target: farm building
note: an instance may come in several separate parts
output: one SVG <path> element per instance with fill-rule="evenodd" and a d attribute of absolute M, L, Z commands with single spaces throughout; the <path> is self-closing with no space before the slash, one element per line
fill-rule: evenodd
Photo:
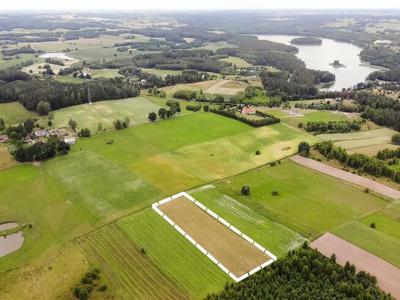
<path fill-rule="evenodd" d="M 251 114 L 255 114 L 256 110 L 253 107 L 249 106 L 244 106 L 241 111 L 242 114 L 251 115 Z"/>
<path fill-rule="evenodd" d="M 0 143 L 4 143 L 8 141 L 8 136 L 6 135 L 0 135 Z"/>
<path fill-rule="evenodd" d="M 75 137 L 71 137 L 69 138 L 64 138 L 63 142 L 64 141 L 66 144 L 72 145 L 76 143 L 76 139 Z"/>

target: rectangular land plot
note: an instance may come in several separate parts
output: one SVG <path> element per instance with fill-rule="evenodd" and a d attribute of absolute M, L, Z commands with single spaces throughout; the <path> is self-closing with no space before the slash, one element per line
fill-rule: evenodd
<path fill-rule="evenodd" d="M 247 274 L 262 265 L 264 267 L 276 259 L 274 256 L 267 251 L 263 252 L 258 248 L 228 227 L 204 210 L 201 207 L 184 196 L 179 197 L 163 204 L 158 207 L 167 217 L 195 241 L 199 250 L 215 259 L 229 271 L 229 276 L 233 275 L 235 280 L 239 281 L 243 278 L 247 277 Z M 199 251 L 195 248 L 194 251 Z"/>

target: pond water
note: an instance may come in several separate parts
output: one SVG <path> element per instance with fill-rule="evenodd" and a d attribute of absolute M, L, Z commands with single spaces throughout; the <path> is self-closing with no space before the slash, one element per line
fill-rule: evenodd
<path fill-rule="evenodd" d="M 46 53 L 41 55 L 40 54 L 40 58 L 56 58 L 66 60 L 73 60 L 75 59 L 68 56 L 64 53 Z"/>
<path fill-rule="evenodd" d="M 15 233 L 5 236 L 7 237 L 0 236 L 0 257 L 2 257 L 8 254 L 12 253 L 16 251 L 22 247 L 24 240 L 23 233 L 24 232 L 20 231 Z M 14 228 L 15 228 L 19 225 L 16 223 L 3 223 L 5 224 L 0 224 L 0 231 L 8 230 Z"/>
<path fill-rule="evenodd" d="M 297 57 L 304 61 L 308 69 L 328 71 L 336 75 L 336 80 L 334 84 L 325 90 L 335 91 L 350 87 L 360 82 L 363 82 L 370 73 L 377 70 L 381 70 L 383 68 L 377 66 L 373 66 L 362 62 L 359 55 L 362 49 L 355 45 L 322 38 L 322 45 L 293 45 L 299 49 Z M 290 40 L 300 36 L 276 35 L 259 35 L 257 39 L 271 41 L 290 45 Z M 334 67 L 329 65 L 337 60 L 346 67 Z"/>

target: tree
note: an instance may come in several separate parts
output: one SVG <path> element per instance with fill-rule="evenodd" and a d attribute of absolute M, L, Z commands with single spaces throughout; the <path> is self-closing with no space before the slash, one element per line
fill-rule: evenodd
<path fill-rule="evenodd" d="M 165 119 L 166 117 L 167 112 L 165 108 L 160 108 L 158 112 L 158 117 L 161 119 Z"/>
<path fill-rule="evenodd" d="M 71 119 L 70 119 L 68 123 L 68 125 L 69 125 L 71 129 L 75 131 L 77 127 L 77 122 L 75 120 Z"/>
<path fill-rule="evenodd" d="M 51 108 L 50 103 L 44 101 L 40 101 L 37 105 L 36 107 L 36 111 L 41 115 L 47 115 L 51 110 Z"/>
<path fill-rule="evenodd" d="M 90 137 L 91 135 L 91 133 L 89 129 L 88 128 L 84 128 L 80 130 L 79 135 L 81 137 Z"/>
<path fill-rule="evenodd" d="M 396 145 L 400 145 L 400 134 L 396 134 L 392 136 L 392 143 Z"/>
<path fill-rule="evenodd" d="M 242 186 L 241 190 L 241 194 L 244 195 L 248 196 L 249 194 L 250 196 L 250 187 L 246 185 L 244 186 Z"/>
<path fill-rule="evenodd" d="M 25 129 L 28 134 L 32 132 L 34 127 L 35 127 L 35 124 L 33 120 L 29 119 L 25 121 L 24 124 L 23 123 Z"/>
<path fill-rule="evenodd" d="M 307 157 L 309 155 L 310 149 L 310 145 L 306 142 L 300 142 L 298 146 L 298 151 L 300 155 Z"/>
<path fill-rule="evenodd" d="M 121 121 L 119 120 L 118 120 L 114 122 L 114 126 L 116 130 L 120 130 L 123 129 L 123 125 Z"/>
<path fill-rule="evenodd" d="M 209 106 L 207 105 L 205 105 L 204 104 L 203 109 L 205 112 L 209 112 Z"/>
<path fill-rule="evenodd" d="M 6 126 L 5 122 L 3 118 L 0 118 L 0 131 L 1 131 L 5 130 Z"/>
<path fill-rule="evenodd" d="M 157 114 L 154 112 L 150 112 L 148 116 L 148 119 L 153 122 L 156 121 L 157 117 Z"/>

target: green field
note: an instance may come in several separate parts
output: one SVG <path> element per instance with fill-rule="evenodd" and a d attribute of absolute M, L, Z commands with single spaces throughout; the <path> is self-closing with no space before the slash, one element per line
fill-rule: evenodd
<path fill-rule="evenodd" d="M 122 75 L 118 73 L 118 69 L 95 69 L 90 72 L 92 76 L 92 78 L 109 78 L 122 77 Z"/>
<path fill-rule="evenodd" d="M 314 122 L 345 121 L 351 121 L 359 118 L 349 118 L 344 114 L 340 113 L 336 113 L 329 111 L 317 111 L 301 110 L 297 110 L 304 116 L 292 116 L 288 115 L 287 117 L 282 117 L 282 121 L 288 124 L 297 128 L 299 123 L 303 123 L 304 127 L 308 122 Z"/>
<path fill-rule="evenodd" d="M 0 171 L 15 165 L 17 163 L 11 155 L 8 149 L 4 146 L 0 145 Z"/>
<path fill-rule="evenodd" d="M 182 74 L 182 71 L 178 70 L 165 70 L 161 69 L 147 68 L 141 68 L 143 72 L 149 73 L 163 78 L 168 75 L 178 75 Z"/>
<path fill-rule="evenodd" d="M 291 161 L 285 161 L 274 167 L 266 167 L 253 171 L 248 172 L 221 182 L 216 185 L 220 191 L 238 200 L 244 204 L 280 223 L 287 226 L 306 237 L 313 238 L 322 233 L 334 229 L 344 223 L 386 206 L 388 202 L 380 198 L 365 193 L 361 190 L 334 178 L 320 174 L 302 167 Z M 250 185 L 251 195 L 247 197 L 240 194 L 242 185 Z M 272 196 L 273 191 L 279 192 L 279 196 Z"/>
<path fill-rule="evenodd" d="M 94 151 L 104 156 L 108 159 L 131 170 L 163 191 L 176 192 L 214 180 L 233 175 L 292 154 L 296 152 L 298 143 L 304 139 L 312 143 L 318 141 L 314 137 L 293 129 L 284 124 L 279 124 L 255 129 L 245 124 L 210 113 L 197 113 L 151 124 L 146 124 L 118 132 L 111 132 L 85 140 L 81 139 L 75 148 Z M 106 144 L 107 139 L 115 142 L 111 145 Z M 261 155 L 254 155 L 257 150 L 261 150 Z M 166 177 L 166 173 L 172 175 Z"/>
<path fill-rule="evenodd" d="M 25 62 L 30 60 L 35 61 L 41 61 L 32 54 L 23 54 L 18 56 L 20 57 L 18 58 L 14 58 L 9 60 L 5 60 L 0 57 L 0 69 L 5 69 L 17 66 L 18 65 L 21 63 L 25 63 Z"/>
<path fill-rule="evenodd" d="M 96 132 L 98 127 L 100 121 L 104 130 L 113 128 L 113 122 L 118 119 L 122 120 L 126 117 L 129 117 L 131 121 L 131 125 L 134 125 L 147 122 L 148 113 L 154 111 L 158 111 L 159 106 L 149 101 L 143 97 L 138 97 L 126 99 L 95 102 L 91 105 L 85 104 L 73 106 L 54 111 L 54 126 L 63 127 L 67 126 L 70 119 L 77 121 L 78 128 L 89 128 L 92 132 Z"/>
<path fill-rule="evenodd" d="M 40 117 L 35 113 L 31 112 L 25 109 L 23 105 L 18 102 L 13 102 L 9 103 L 1 103 L 0 106 L 0 118 L 3 118 L 7 125 L 21 123 L 25 121 L 30 118 L 34 119 L 38 119 Z"/>

